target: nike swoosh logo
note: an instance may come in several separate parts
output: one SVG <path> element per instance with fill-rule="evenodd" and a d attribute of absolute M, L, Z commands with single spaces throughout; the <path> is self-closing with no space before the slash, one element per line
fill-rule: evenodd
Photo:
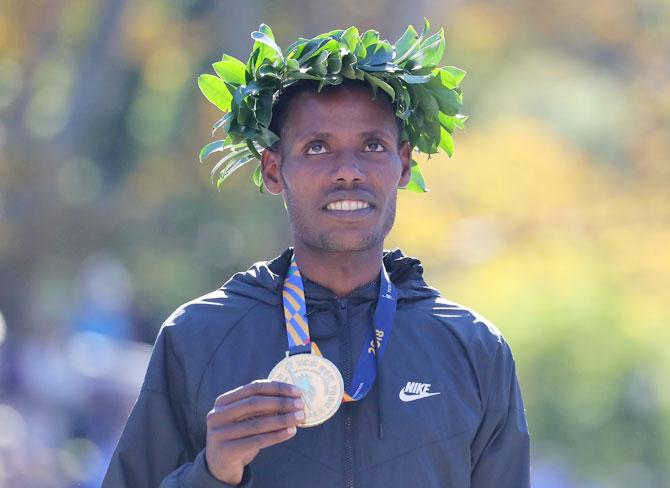
<path fill-rule="evenodd" d="M 400 400 L 404 402 L 409 402 L 424 398 L 430 397 L 431 396 L 438 395 L 442 392 L 429 393 L 421 394 L 406 394 L 404 390 L 404 389 L 400 391 L 399 396 Z"/>

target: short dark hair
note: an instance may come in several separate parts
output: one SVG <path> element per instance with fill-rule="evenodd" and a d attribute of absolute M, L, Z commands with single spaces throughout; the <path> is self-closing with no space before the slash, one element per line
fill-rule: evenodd
<path fill-rule="evenodd" d="M 269 127 L 270 130 L 280 137 L 280 141 L 274 144 L 271 149 L 276 152 L 281 141 L 282 131 L 288 115 L 288 109 L 293 98 L 297 95 L 304 92 L 317 92 L 318 88 L 319 82 L 315 80 L 301 80 L 278 91 L 274 96 L 272 108 L 272 118 Z M 367 89 L 370 90 L 372 98 L 372 88 L 370 84 L 364 81 L 345 78 L 339 85 L 324 85 L 321 90 L 322 93 L 328 91 L 335 90 L 342 88 Z M 389 95 L 380 88 L 377 92 L 377 98 L 381 97 L 389 103 L 394 114 L 398 129 L 398 143 L 402 142 L 403 125 L 404 121 L 395 115 L 395 107 Z"/>

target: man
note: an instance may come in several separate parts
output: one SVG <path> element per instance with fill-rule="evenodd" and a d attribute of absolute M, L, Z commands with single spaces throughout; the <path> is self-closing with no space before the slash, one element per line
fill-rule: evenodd
<path fill-rule="evenodd" d="M 339 84 L 319 88 L 313 80 L 290 85 L 274 102 L 272 130 L 280 139 L 261 153 L 262 184 L 272 193 L 284 197 L 295 245 L 270 262 L 261 262 L 234 276 L 219 289 L 182 305 L 166 320 L 156 340 L 145 381 L 111 461 L 103 487 L 344 487 L 529 487 L 529 436 L 512 353 L 498 330 L 475 312 L 445 299 L 423 281 L 421 263 L 397 250 L 385 253 L 382 246 L 395 218 L 397 190 L 411 182 L 410 148 L 391 98 L 383 94 L 373 99 L 368 82 L 345 79 Z M 326 357 L 341 374 L 346 393 L 338 398 L 335 415 L 308 429 L 309 416 L 319 398 L 298 374 L 286 382 L 265 379 L 286 357 L 287 333 L 291 358 Z M 289 277 L 300 277 L 307 312 L 300 314 L 307 328 L 307 340 L 291 347 L 286 299 Z M 363 394 L 350 389 L 366 366 L 370 377 Z M 387 298 L 393 303 L 390 320 L 378 321 L 378 311 Z"/>

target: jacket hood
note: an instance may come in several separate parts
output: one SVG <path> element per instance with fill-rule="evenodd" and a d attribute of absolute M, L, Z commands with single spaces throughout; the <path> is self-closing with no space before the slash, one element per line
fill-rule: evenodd
<path fill-rule="evenodd" d="M 255 299 L 274 305 L 281 299 L 281 290 L 293 253 L 293 247 L 289 247 L 283 253 L 271 260 L 254 263 L 247 271 L 237 273 L 220 287 L 228 294 L 235 294 Z M 430 287 L 423 279 L 423 268 L 420 261 L 413 257 L 407 256 L 399 249 L 385 250 L 383 254 L 383 262 L 390 279 L 397 289 L 399 303 L 439 296 L 439 292 L 434 288 Z M 305 280 L 305 288 L 307 297 L 325 299 L 336 298 L 333 292 L 315 283 Z M 370 295 L 369 291 L 372 287 L 371 283 L 353 291 L 350 297 Z"/>

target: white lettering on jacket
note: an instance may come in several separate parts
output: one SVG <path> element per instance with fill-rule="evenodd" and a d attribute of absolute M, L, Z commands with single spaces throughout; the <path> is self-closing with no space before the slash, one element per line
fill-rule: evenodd
<path fill-rule="evenodd" d="M 404 402 L 408 402 L 440 394 L 442 392 L 429 392 L 431 384 L 416 382 L 409 381 L 404 388 L 400 389 L 399 396 L 400 400 Z"/>

